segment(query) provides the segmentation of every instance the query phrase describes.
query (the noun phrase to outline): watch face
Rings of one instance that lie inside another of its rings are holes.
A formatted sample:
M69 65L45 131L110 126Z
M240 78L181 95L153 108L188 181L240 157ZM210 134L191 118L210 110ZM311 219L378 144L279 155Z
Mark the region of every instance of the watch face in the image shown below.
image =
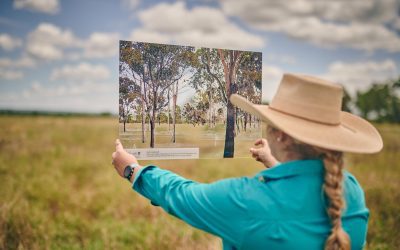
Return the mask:
M124 177L127 178L129 176L131 169L130 165L129 167L128 165L124 170Z

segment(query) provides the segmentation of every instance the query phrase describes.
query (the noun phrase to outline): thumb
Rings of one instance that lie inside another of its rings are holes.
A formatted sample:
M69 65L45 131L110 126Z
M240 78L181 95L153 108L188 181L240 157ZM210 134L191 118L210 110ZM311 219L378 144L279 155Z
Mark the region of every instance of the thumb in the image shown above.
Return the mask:
M115 143L116 151L120 151L123 150L123 147L119 139L116 139Z

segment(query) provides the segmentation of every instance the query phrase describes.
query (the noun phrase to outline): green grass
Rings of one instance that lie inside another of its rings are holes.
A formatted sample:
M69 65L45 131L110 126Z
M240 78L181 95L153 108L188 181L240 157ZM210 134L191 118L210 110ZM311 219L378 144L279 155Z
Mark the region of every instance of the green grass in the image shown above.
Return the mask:
M45 117L23 116L16 117L0 116L0 249L221 249L221 242L218 238L195 229L167 214L159 208L151 206L149 201L140 196L130 189L129 183L118 177L111 164L111 154L114 149L113 141L118 135L117 120L113 118L81 117ZM367 204L371 212L368 235L368 249L400 249L400 158L396 155L400 148L400 126L380 125L379 128L384 138L385 148L382 153L374 155L351 155L347 157L348 169L356 176L366 192ZM262 169L262 165L249 159L159 161L154 164L174 171L188 178L204 182L208 182L228 177L247 175L251 176Z

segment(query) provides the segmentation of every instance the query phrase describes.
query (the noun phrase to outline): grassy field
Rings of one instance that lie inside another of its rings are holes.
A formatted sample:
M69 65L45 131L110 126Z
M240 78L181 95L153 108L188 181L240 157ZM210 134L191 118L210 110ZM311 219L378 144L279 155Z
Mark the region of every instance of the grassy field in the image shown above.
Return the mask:
M118 177L111 164L111 154L114 149L113 141L118 135L117 121L115 118L77 117L63 117L0 116L0 249L221 249L221 241L213 236L192 228L175 218L168 215L159 208L151 206L149 202L131 190L128 182ZM365 156L347 155L348 169L356 176L366 192L367 204L371 212L368 235L368 249L400 249L400 156L400 126L380 125L379 129L384 137L385 147L381 154ZM172 170L186 177L199 181L210 182L221 178L246 175L253 175L263 169L261 165L250 159L204 160L171 161L155 162L159 166Z

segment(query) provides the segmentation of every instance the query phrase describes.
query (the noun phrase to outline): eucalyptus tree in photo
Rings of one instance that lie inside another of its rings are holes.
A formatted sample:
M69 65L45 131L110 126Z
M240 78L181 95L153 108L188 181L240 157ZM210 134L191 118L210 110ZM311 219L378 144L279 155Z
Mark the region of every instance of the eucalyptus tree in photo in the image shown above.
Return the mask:
M120 75L128 78L132 80L133 84L137 86L140 94L137 98L142 107L142 142L144 142L144 123L145 117L149 119L150 127L150 147L155 147L155 128L157 115L169 104L168 91L172 89L173 103L173 111L175 115L176 102L179 86L179 81L185 74L189 70L194 59L194 48L189 46L179 46L125 41L120 41Z
M261 53L230 50L202 48L196 51L198 58L197 70L191 82L193 87L197 90L207 89L216 91L208 96L213 97L213 103L219 102L226 107L226 122L225 141L223 158L232 158L234 155L234 145L236 117L237 113L233 105L229 100L230 96L235 93L247 95L252 99L258 99L254 101L258 104L261 100L261 74L262 60Z
M136 97L135 91L134 90L135 86L131 80L125 77L120 77L119 80L119 119L123 124L123 131L126 132L126 122L127 124L129 118L132 114L132 111L134 107L134 101Z

